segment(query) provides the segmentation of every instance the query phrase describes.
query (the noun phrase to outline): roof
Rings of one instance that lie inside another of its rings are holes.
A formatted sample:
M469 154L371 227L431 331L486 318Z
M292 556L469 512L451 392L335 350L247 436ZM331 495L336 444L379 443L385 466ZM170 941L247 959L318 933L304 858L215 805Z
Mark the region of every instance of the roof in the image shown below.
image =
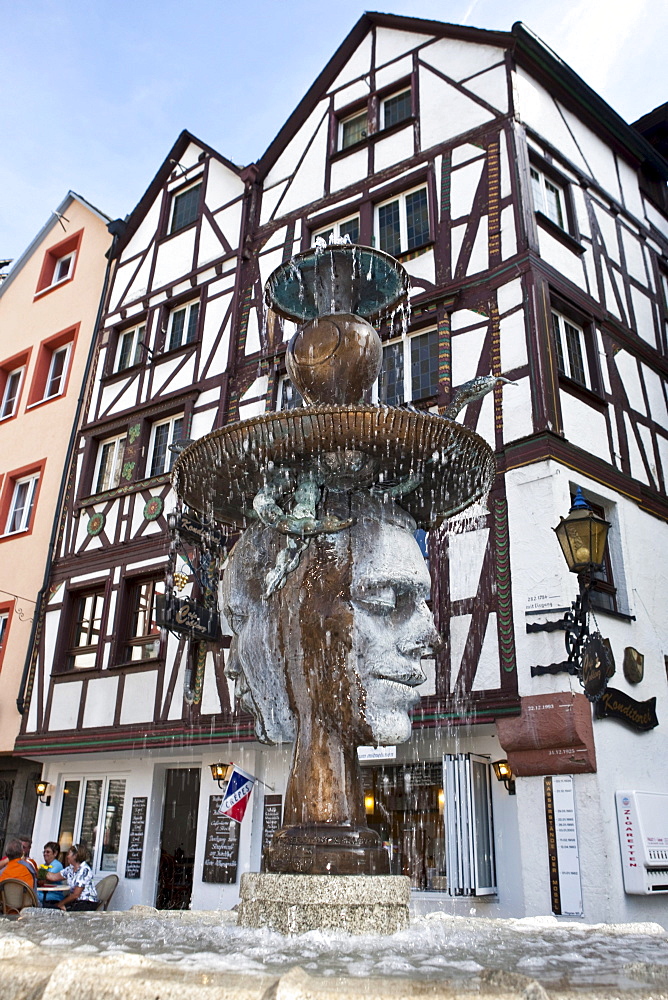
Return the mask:
M20 256L14 262L6 277L0 284L0 296L2 296L13 280L53 228L58 224L59 216L64 214L74 199L107 224L111 221L110 217L97 208L80 195L70 190L63 200L52 213L47 221Z

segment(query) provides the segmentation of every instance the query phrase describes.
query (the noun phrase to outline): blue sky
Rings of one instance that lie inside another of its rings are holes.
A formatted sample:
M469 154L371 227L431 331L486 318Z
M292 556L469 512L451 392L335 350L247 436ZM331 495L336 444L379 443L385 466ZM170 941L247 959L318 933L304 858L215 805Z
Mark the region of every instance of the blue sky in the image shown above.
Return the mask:
M668 36L668 3L664 0L434 0L294 0L256 0L255 4L232 0L115 0L114 4L91 0L31 0L23 5L3 0L0 62L3 66L4 92L0 108L0 189L5 193L0 206L0 257L18 257L71 188L113 217L125 216L138 201L181 129L186 128L235 162L248 164L260 156L315 77L366 8L506 31L521 19L630 122L668 99L665 40Z

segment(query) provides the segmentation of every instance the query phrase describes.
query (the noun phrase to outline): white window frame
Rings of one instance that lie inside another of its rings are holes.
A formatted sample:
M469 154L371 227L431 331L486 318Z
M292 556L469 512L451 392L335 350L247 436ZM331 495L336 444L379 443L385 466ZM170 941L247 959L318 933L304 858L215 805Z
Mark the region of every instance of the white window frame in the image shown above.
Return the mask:
M491 766L488 759L474 754L444 754L443 763L444 812L446 836L446 863L449 896L491 895L497 893L492 806ZM476 794L476 776L483 779L482 797Z
M0 611L0 662L1 662L4 643L9 624L9 611Z
M77 251L74 250L56 259L53 272L51 287L58 285L69 279L72 275ZM58 273L61 267L66 262L68 263L67 272L58 278Z
M168 318L167 330L164 349L166 352L179 349L187 344L194 344L197 338L197 326L199 322L199 317L200 297L179 305L170 310ZM180 343L172 345L172 338L173 326L176 315L185 311L185 316ZM187 337L192 315L193 309L197 309L197 317L195 321L195 336L189 341Z
M62 821L62 808L65 796L64 788L67 783L79 781L79 792L72 836L72 843L79 844L81 838L87 786L88 782L102 781L101 795L97 821L97 830L99 831L89 864L94 873L104 875L116 872L120 874L123 849L126 839L124 832L127 828L128 786L129 773L98 774L75 774L63 776L60 787L61 812L58 820L59 828ZM100 864L104 842L105 822L108 803L110 781L125 781L123 800L123 817L119 834L119 849L115 868L101 868Z
M579 324L552 306L551 310L552 328L555 338L555 346L558 358L560 353L563 360L563 370L559 368L560 372L577 384L591 389L592 385L587 348L587 339L585 330ZM574 377L572 360L568 345L567 333L565 327L566 323L577 335L577 340L583 372L584 382L579 377ZM557 321L558 333L555 329L555 317Z
M429 327L415 332L402 338L396 338L382 343L383 351L387 348L401 343L403 348L402 352L403 364L403 387L404 391L402 399L395 403L387 405L399 405L403 402L412 402L414 398L421 399L430 397L413 397L412 361L412 343L414 339L437 331L437 327ZM379 402L379 376L372 389L372 400L375 404Z
M336 238L341 239L341 228L350 222L357 220L359 233L360 227L360 214L357 212L333 223L313 232L312 237L312 244L319 237L325 239L325 243L329 241L329 235L333 234Z
M40 477L40 473L35 473L31 475L15 479L10 506L4 532L5 536L25 532L29 528L33 510L37 485ZM17 503L21 486L27 483L29 485L25 495L25 500L22 507L22 511L18 527L9 530L18 507Z
M412 89L410 84L407 85L383 97L380 102L381 106L381 127L383 130L392 126L388 126L385 121L385 106L387 102L407 93L409 94L411 106L411 113L404 119L402 119L392 125L398 125L409 122L413 118L412 107Z
M98 445L93 481L94 487L93 492L97 494L116 487L120 484L127 433L123 432L122 434L110 437L100 441ZM105 448L113 443L113 447L110 480L108 485L100 485L99 480L102 469L102 461Z
M169 452L169 446L174 443L174 426L178 420L182 420L185 427L185 414L181 412L164 419L156 421L152 424L150 437L146 470L146 474L147 478L165 474L170 471L176 456ZM158 428L165 425L170 425L165 455L165 467L160 471L152 471L154 452L156 441L156 436Z
M415 247L408 248L407 217L406 201L409 196L422 190L426 193L429 228L427 243L431 237L431 209L428 185L424 182L410 189L385 199L374 206L374 246L383 249L380 245L380 236L379 213L381 209L395 202L399 202L400 244L400 249L397 253L402 254L413 250L425 245L423 242Z
M534 208L565 232L568 232L568 217L566 209L566 197L565 186L556 182L533 163L530 163L530 173ZM549 193L554 194L557 207L556 213L550 209Z
M138 364L142 359L142 351L146 330L146 324L140 324L138 326L124 330L119 333L118 337L114 367L114 372L124 371ZM120 364L123 346L127 338L131 338L131 347L129 355L130 360L128 364L121 368Z
M276 406L276 410L279 411L283 409L287 412L292 409L297 407L283 407L284 386L288 383L292 384L294 391L298 393L297 389L291 381L288 375L285 375L280 377L277 388ZM299 405L304 405L303 401Z
M170 212L170 220L168 232L171 235L182 231L195 222L197 218L197 213L194 219L176 229L173 228L177 205L177 201L181 196L185 195L196 187L201 186L203 182L201 173L192 183L174 192L171 199Z
M67 378L71 347L71 342L51 350L51 355L49 363L49 367L44 389L44 400L55 398L63 394ZM60 354L64 354L63 368L60 377L60 383L57 392L49 392L54 375L54 370L56 359Z
M337 150L341 151L357 145L369 136L370 132L369 125L369 115L368 108L366 107L359 110L338 120L338 135ZM345 126L362 117L366 117L367 122L366 127L361 138L353 142L344 145Z
M23 384L23 380L25 372L25 364L7 373L2 399L0 406L0 420L4 420L13 416L16 412ZM9 394L12 378L18 375L18 380L13 398L11 410L6 410L7 405L10 398Z

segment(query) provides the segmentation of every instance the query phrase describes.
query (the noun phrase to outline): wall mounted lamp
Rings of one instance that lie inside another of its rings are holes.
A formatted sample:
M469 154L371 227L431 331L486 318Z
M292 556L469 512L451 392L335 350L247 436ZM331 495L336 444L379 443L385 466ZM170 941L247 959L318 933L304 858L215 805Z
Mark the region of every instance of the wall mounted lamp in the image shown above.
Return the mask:
M226 763L213 763L209 765L210 767L212 777L217 783L219 788L223 789L228 769L230 765Z
M510 795L516 795L515 779L507 760L503 759L492 763L497 780L502 781Z
M35 791L38 798L41 803L49 807L52 796L48 795L44 798L49 787L49 783L41 779L34 782Z
M369 792L364 794L364 803L365 811L366 815L373 815L375 810L375 800L373 792Z

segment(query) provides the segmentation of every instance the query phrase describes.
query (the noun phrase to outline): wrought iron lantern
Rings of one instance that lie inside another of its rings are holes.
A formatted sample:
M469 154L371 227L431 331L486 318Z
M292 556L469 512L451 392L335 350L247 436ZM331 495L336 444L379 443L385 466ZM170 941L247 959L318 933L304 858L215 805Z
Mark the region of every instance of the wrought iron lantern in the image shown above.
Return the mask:
M561 519L560 524L554 529L570 572L585 574L585 582L588 587L591 582L591 574L601 569L603 564L605 549L610 523L593 512L578 487L574 500L567 517Z
M502 781L510 795L516 795L515 778L507 759L503 759L492 763L497 780Z
M34 782L34 785L36 794L40 802L47 806L50 805L51 797L48 795L44 798L49 787L49 783L41 779Z
M226 781L227 772L230 765L227 763L212 763L210 766L212 777L217 783L219 788L223 788Z

